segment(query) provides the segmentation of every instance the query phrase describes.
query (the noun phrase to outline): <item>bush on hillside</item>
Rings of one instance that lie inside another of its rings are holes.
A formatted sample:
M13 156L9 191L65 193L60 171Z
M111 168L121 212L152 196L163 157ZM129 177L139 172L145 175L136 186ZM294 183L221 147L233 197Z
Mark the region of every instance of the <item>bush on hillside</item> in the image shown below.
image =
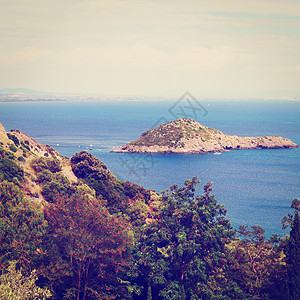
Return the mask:
M54 173L58 172L62 170L61 165L59 161L55 159L41 157L32 161L31 164L32 168L37 172L40 172L46 169Z

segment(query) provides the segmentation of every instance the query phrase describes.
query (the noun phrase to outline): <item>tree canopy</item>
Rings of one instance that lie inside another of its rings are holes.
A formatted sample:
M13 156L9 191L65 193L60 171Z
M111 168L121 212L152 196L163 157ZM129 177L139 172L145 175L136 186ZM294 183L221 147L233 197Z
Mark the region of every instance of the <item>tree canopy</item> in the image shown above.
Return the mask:
M119 274L127 268L130 257L129 252L132 242L128 232L128 226L122 218L118 217L112 216L105 207L105 202L99 199L95 199L79 194L75 194L70 197L65 196L56 198L55 203L47 205L45 209L45 217L49 223L47 235L47 259L44 264L44 276L53 281L52 285L57 285L56 276L52 277L54 272L58 276L65 276L65 282L68 285L60 291L66 296L73 296L77 299L113 299L113 294L117 292Z
M195 187L199 182L196 177L185 182L184 187L173 186L167 191L162 194L162 207L154 217L154 221L145 227L140 242L139 263L141 267L140 272L146 275L146 279L155 292L164 299L182 299L183 295L187 295L189 299L201 299L209 296L212 292L211 287L208 281L209 277L216 269L225 267L225 246L233 234L230 223L225 217L226 211L222 205L218 204L211 192L212 182L207 183L204 187L204 194L200 196L195 195Z

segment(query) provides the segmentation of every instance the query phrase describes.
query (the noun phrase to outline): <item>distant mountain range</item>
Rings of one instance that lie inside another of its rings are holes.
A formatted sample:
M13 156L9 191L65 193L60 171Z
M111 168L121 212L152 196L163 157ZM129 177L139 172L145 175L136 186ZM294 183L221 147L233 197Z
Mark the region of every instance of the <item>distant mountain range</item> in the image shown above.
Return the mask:
M0 102L6 101L33 100L39 99L46 96L48 100L57 100L58 96L62 100L71 100L69 99L84 100L90 99L105 100L178 100L186 91L179 89L164 91L159 91L156 96L144 95L131 95L96 93L73 93L49 92L24 88L0 88ZM216 93L213 92L209 94L207 92L195 91L190 91L196 99L218 100L257 99L263 99L300 100L300 93L296 91L280 90L274 92L268 91L252 93L248 93L242 96L236 91L227 91ZM166 96L171 95L173 96Z

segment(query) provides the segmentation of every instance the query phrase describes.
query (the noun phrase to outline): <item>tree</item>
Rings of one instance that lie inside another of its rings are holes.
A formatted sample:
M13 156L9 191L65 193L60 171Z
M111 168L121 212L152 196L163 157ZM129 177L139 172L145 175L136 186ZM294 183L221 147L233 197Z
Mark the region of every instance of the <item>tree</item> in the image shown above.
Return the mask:
M93 189L95 190L97 196L103 197L107 202L107 207L110 213L119 213L128 214L127 208L130 208L131 199L132 201L137 197L141 205L149 202L151 195L150 191L146 190L142 187L127 181L123 182L119 180L112 174L104 163L87 152L81 151L80 153L76 153L71 159L72 170L76 176Z
M286 222L290 225L291 230L290 232L290 236L287 242L285 253L287 257L287 270L288 274L287 279L287 299L295 300L300 298L300 217L299 219L300 202L298 199L294 199L291 206L294 210L294 215L290 214L282 219L283 228L287 227Z
M240 226L237 232L239 237L229 245L228 260L228 266L227 270L230 278L237 284L237 287L243 291L242 299L269 299L268 296L271 290L276 290L275 281L277 286L280 282L279 278L282 280L285 270L280 252L275 247L275 245L279 240L278 236L271 236L270 240L266 240L264 235L265 233L264 229L259 226L252 226L250 230L247 226ZM281 299L279 296L275 298L272 296L273 299Z
M118 279L120 274L128 265L129 256L128 251L131 246L131 241L127 229L128 225L119 217L111 216L104 206L106 202L79 194L75 194L69 197L65 196L59 196L53 204L48 204L45 210L45 216L49 223L48 238L48 258L43 267L43 273L50 281L57 293L56 297L69 296L78 299L113 299L121 290L127 288L120 286ZM59 283L60 287L56 285L58 279L62 281ZM123 299L127 299L124 295Z
M46 299L52 296L51 292L46 288L41 288L36 285L37 275L35 270L32 271L30 275L26 276L22 276L21 270L17 271L16 268L16 261L11 261L7 269L7 273L3 273L0 277L0 299L7 300L23 300Z
M204 195L195 197L195 187L199 182L196 177L185 182L184 187L173 186L167 191L162 193L161 208L154 216L154 221L145 227L139 243L138 261L140 268L140 273L146 275L145 281L153 287L153 294L154 300L158 293L162 299L201 299L205 297L209 298L213 292L208 279L215 269L225 267L225 245L233 235L229 221L225 219L226 211L223 205L219 205L211 193L211 181L204 186Z
M18 187L11 183L5 181L0 184L0 270L6 267L9 261L16 260L24 271L30 271L43 255L41 249L44 235L47 223L44 219L42 209L36 204L25 198L23 194Z

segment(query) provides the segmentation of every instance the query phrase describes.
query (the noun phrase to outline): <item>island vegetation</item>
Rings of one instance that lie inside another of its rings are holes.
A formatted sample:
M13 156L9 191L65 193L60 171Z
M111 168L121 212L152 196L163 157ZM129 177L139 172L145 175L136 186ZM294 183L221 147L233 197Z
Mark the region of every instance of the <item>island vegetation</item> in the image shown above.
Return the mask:
M118 180L110 171L105 164L87 152L76 153L71 159L62 156L51 147L39 144L25 134L15 130L8 134L0 125L0 272L0 299L118 299L146 300L255 299L300 299L300 229L299 216L300 202L297 198L292 201L293 212L282 219L283 227L289 229L285 237L274 235L266 239L264 230L259 226L232 228L230 221L226 216L226 208L215 199L212 182L204 183L203 192L198 193L199 180L195 177L185 181L182 186L174 185L160 194L128 181ZM191 136L200 133L191 131Z

